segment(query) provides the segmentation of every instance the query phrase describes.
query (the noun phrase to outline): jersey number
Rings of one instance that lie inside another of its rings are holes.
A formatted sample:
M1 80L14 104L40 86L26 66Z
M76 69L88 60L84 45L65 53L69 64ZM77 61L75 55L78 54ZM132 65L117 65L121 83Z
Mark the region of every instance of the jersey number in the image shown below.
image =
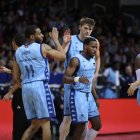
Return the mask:
M29 80L30 76L34 77L34 73L35 73L32 65L28 66L26 65L25 67L27 74Z

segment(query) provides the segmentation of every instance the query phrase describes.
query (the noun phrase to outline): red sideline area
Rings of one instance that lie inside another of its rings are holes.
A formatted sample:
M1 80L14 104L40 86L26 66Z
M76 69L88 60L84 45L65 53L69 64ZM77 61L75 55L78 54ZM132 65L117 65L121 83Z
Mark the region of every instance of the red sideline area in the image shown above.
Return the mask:
M0 100L0 140L12 140L12 118L13 120L12 116L13 116L12 114L11 101L5 102L2 100Z
M137 103L136 99L107 99L101 99L99 100L100 104L100 111L102 122L102 128L100 132L100 134L105 134L120 133L139 132L140 132L140 108ZM3 140L3 139L7 140L11 140L12 138L12 116L11 101L8 101L6 104L4 101L0 100L0 139Z
M102 123L102 128L100 132L100 134L104 134L121 133L138 132L140 132L140 108L137 103L136 99L101 99L99 100L100 104L100 111Z

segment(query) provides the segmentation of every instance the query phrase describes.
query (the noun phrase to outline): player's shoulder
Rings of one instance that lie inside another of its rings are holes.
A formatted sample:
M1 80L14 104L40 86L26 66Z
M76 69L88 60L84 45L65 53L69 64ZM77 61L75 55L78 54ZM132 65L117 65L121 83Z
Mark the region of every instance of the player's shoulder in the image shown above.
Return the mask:
M76 35L71 35L71 40L72 40L76 39Z
M22 45L16 49L16 53L22 50L24 46L25 45Z
M81 54L76 54L75 57L79 57L78 58L82 56Z

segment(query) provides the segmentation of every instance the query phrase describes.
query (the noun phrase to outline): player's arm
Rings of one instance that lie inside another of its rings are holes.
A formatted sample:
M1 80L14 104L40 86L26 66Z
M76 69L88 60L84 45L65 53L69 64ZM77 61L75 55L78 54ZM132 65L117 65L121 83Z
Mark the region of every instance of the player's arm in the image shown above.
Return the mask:
M95 88L95 84L93 80L92 85L92 94L96 103L96 104L99 109L99 105L98 98Z
M51 57L57 60L59 60L64 61L66 57L64 50L59 42L58 37L58 33L57 28L53 28L51 33L50 34L51 37L56 45L56 50L51 48L50 46L46 44L42 44L42 52L44 57L50 56Z
M71 39L71 35L70 32L71 32L69 28L65 30L63 37L63 42L62 46L64 50L65 53L67 53L70 43Z
M14 84L18 85L19 88L21 85L21 77L20 79L21 73L19 67L15 59L13 62L13 64L12 73L14 85L16 85Z
M43 53L42 51L44 57L50 56L51 57L58 61L64 61L66 57L65 53L63 53L60 51L53 49L48 45L46 44L42 44L42 49Z
M0 66L0 72L11 74L13 72L11 70L3 66Z
M100 67L100 52L99 47L100 49L100 44L98 40L97 41L97 47L95 59L96 59L96 68L94 76L94 82L97 78L99 73Z
M134 94L135 90L137 89L140 84L140 55L138 55L135 60L135 65L136 71L137 81L134 82L129 85L131 86L127 89L129 90L127 91L129 96L135 95Z
M69 65L64 74L63 81L64 83L69 84L76 82L79 82L87 84L89 83L89 80L85 77L75 77L73 76L75 72L78 68L79 67L79 63L78 58L74 57L75 58L72 58Z
M12 99L12 97L14 93L19 87L16 83L8 92L8 94L7 92L3 98L4 101L8 101L11 97Z

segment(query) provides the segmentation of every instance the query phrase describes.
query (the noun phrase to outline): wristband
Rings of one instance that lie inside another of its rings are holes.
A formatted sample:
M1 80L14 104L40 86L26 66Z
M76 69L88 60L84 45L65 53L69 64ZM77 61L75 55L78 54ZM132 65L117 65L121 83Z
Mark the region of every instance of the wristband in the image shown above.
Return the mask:
M79 82L79 78L81 77L75 77L74 80L74 82Z

